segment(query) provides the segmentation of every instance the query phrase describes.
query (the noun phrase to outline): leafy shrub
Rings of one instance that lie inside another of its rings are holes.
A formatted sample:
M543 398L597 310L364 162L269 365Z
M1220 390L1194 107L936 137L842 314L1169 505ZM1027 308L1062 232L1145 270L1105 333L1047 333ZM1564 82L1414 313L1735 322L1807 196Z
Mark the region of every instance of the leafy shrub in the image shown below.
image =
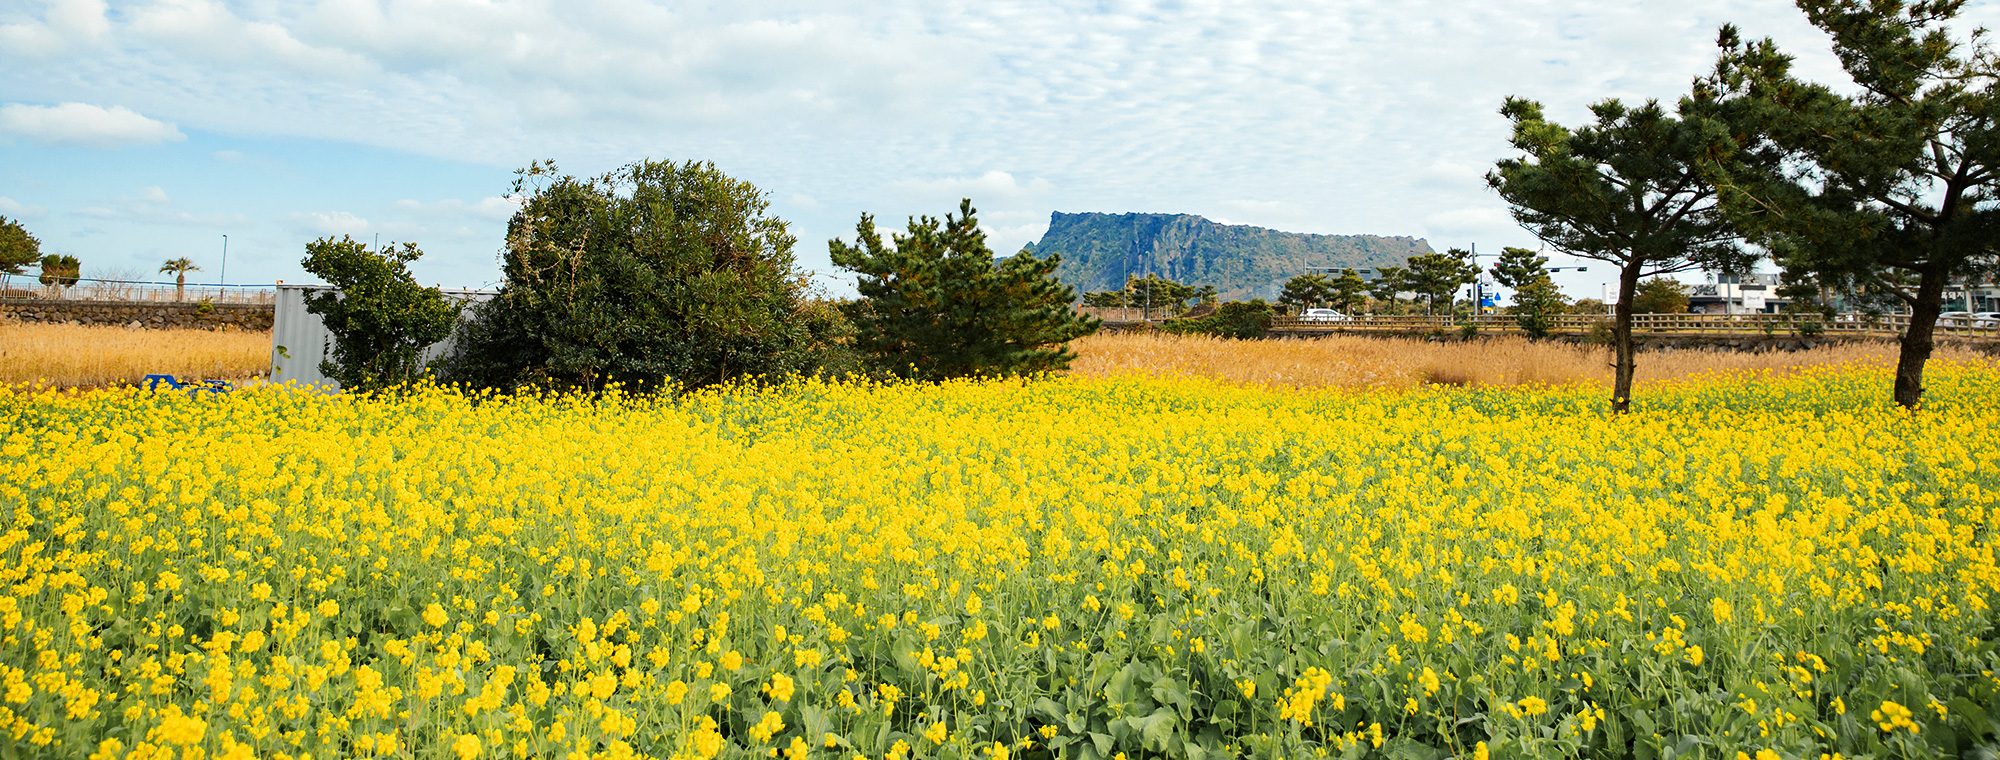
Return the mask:
M417 379L423 374L422 351L450 336L460 308L446 299L438 289L418 286L406 265L422 256L421 250L410 242L373 252L366 245L345 236L337 241L328 236L308 244L302 268L333 286L333 290L307 294L305 304L308 312L319 316L333 339L328 359L322 362L319 370L346 390L371 391ZM200 309L214 309L205 299Z
M1168 321L1162 330L1174 334L1204 334L1237 339L1256 339L1264 337L1268 333L1276 313L1272 305L1260 299L1254 299L1246 302L1237 301L1221 303L1214 314L1206 317Z
M837 239L829 241L832 262L861 276L856 286L863 298L844 307L855 328L854 346L878 372L903 378L933 380L978 376L1026 375L1065 369L1074 357L1066 342L1095 331L1100 323L1073 311L1074 291L1053 277L1061 257L1038 258L1024 253L996 263L977 224L975 207L965 198L957 218L948 214L942 222L932 217L910 218L905 234L892 235L894 246L885 245L869 214L863 214L857 226L857 243L853 247Z
M640 391L707 386L749 377L773 377L816 372L840 327L835 311L812 305L806 277L796 268L786 222L768 214L764 193L704 162L671 163L647 160L591 180L559 175L551 162L521 170L514 189L527 200L511 220L502 262L505 281L498 296L479 307L444 368L446 378L479 387L599 389L610 383Z

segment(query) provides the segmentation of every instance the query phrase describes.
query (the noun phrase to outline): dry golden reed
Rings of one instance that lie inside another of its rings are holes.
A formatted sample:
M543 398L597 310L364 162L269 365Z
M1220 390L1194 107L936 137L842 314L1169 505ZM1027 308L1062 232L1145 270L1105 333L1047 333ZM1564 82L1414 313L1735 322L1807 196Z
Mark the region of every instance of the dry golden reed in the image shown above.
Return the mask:
M39 383L57 387L95 387L138 381L148 374L168 374L207 379L239 380L268 370L271 334L263 331L216 331L189 329L129 329L117 326L88 326L0 322L0 384Z
M1336 335L1314 339L1243 341L1202 336L1179 336L1155 333L1104 333L1081 339L1072 344L1079 356L1072 366L1073 375L1105 376L1129 373L1186 375L1248 385L1306 388L1328 387L1401 389L1427 384L1494 386L1591 384L1609 388L1613 380L1609 348L1501 337L1466 342ZM1717 372L1754 372L1776 377L1813 367L1849 365L1892 367L1898 349L1889 341L1827 345L1804 351L1755 353L1717 349L1686 349L1640 353L1636 364L1640 383L1675 380ZM1976 350L1941 345L1935 359L1991 363Z

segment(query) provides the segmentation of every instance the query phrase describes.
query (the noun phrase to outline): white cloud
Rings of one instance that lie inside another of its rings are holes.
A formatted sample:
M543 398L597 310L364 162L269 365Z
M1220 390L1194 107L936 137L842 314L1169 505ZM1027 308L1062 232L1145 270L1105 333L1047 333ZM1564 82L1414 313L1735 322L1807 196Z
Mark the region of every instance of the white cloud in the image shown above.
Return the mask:
M1602 97L1673 99L1712 63L1715 28L1734 21L1751 37L1773 35L1805 75L1838 84L1838 64L1791 4L1701 0L1672 3L1606 3L1581 0L1407 0L1173 0L762 0L710 4L612 0L303 0L299 1L137 0L108 15L97 0L58 0L34 9L0 10L0 94L15 101L116 103L160 119L150 139L178 139L181 128L317 145L362 145L510 168L551 155L590 174L640 157L708 159L783 200L805 260L826 237L846 235L863 210L897 226L908 213L941 215L970 195L1002 251L1035 236L1051 210L1189 212L1308 232L1428 235L1433 245L1533 245L1480 177L1509 150L1500 101L1510 94L1542 100L1553 118L1574 124ZM339 204L391 220L442 231L490 229L511 210L496 201L422 201L402 209L389 191ZM1964 27L2000 25L2000 2L1968 4ZM303 198L288 208L322 207Z
M310 237L321 237L339 235L360 236L374 231L368 220L344 211L317 211L291 213L286 219L297 233Z
M904 180L895 182L893 186L907 195L930 202L948 202L951 208L955 209L960 199L971 198L976 208L985 203L1008 203L1047 193L1053 187L1046 179L1036 178L1024 183L1019 181L1009 172L993 170L976 177L949 177L932 180Z
M15 103L0 106L0 134L24 138L45 144L105 148L133 145L150 145L168 141L179 141L187 139L173 124L151 119L122 106L107 108L81 103L69 102L54 106L38 106Z
M110 30L110 24L105 15L107 5L101 0L56 0L50 3L46 16L38 22L0 24L0 49L12 51L17 55L33 59L53 58L79 46L99 42Z
M461 200L449 198L426 202L410 199L401 199L389 205L394 212L406 215L441 221L471 218L487 221L507 221L520 207L524 199L509 196L483 198L469 203Z
M141 190L137 196L125 196L69 211L68 216L137 224L225 228L240 227L250 223L249 217L239 214L227 213L199 214L182 210L162 187L150 186Z
M37 220L46 216L46 209L38 205L30 205L21 203L5 196L0 196L0 214L20 220Z

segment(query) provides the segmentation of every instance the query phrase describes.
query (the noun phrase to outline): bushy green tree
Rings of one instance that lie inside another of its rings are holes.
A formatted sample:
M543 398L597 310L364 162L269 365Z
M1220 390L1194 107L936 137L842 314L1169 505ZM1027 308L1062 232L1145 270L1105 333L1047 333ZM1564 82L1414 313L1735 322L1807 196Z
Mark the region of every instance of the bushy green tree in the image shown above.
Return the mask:
M1546 267L1549 259L1532 250L1515 247L1503 247L1501 255L1491 270L1497 283L1509 289L1517 290L1526 285L1548 275Z
M1633 307L1635 313L1658 314L1685 314L1688 310L1690 302L1688 291L1684 284L1675 279L1663 277L1655 277L1642 282L1635 296Z
M1902 337L1893 392L1896 403L1913 408L1921 403L1924 368L1934 349L1933 335L1948 284L2000 272L2000 85L2000 58L1978 33L1953 26L1965 0L1797 0L1809 22L1827 35L1851 85L1837 88L1798 79L1790 58L1770 39L1745 44L1733 27L1724 27L1716 73L1704 84L1750 149L1751 161L1730 154L1710 163L1711 179L1721 190L1726 212L1788 270L1809 271L1829 287L1890 295L1910 311L1910 324Z
M1220 304L1215 313L1196 319L1181 319L1168 322L1162 330L1174 334L1203 334L1245 340L1262 338L1268 333L1275 317L1275 310L1272 305L1260 299L1248 301L1233 301Z
M1369 293L1372 298L1386 306L1392 306L1400 293L1407 290L1407 270L1402 267L1384 266L1376 270L1376 277L1368 282Z
M0 216L0 274L25 274L27 266L34 264L41 260L40 241L26 230L19 221Z
M1128 305L1162 311L1171 317L1185 311L1187 301L1197 296L1197 291L1193 286L1154 274L1143 277L1129 278L1125 290L1128 295Z
M329 357L319 365L322 374L340 384L344 390L369 391L416 380L424 374L423 350L450 337L460 309L437 289L418 286L406 265L423 255L415 244L392 245L381 251L370 251L367 245L345 236L338 240L323 238L307 244L302 268L333 286L332 290L309 293L304 300L308 312L319 316L332 338Z
M1335 308L1350 316L1363 308L1368 291L1368 283L1360 277L1355 268L1343 269L1342 275L1329 281L1328 300L1334 304Z
M1116 290L1086 293L1082 299L1084 305L1092 307L1106 308L1125 307L1130 305L1130 290Z
M930 381L973 376L1029 375L1066 369L1075 355L1066 343L1096 330L1099 321L1078 315L1071 307L1075 292L1053 277L1061 257L1015 256L996 262L977 221L970 199L964 199L956 216L910 218L904 234L892 234L893 246L884 243L869 214L861 215L854 246L835 238L828 243L834 264L861 275L856 285L862 299L849 305L848 313L855 327L854 345L880 371L900 377Z
M1322 274L1302 274L1287 280L1280 293L1278 301L1298 309L1315 308L1326 302L1331 294L1331 281Z
M1442 253L1433 253L1410 257L1404 278L1404 288L1426 298L1429 306L1436 312L1447 313L1452 311L1455 295L1458 288L1473 282L1480 272L1469 251L1454 248Z
M1704 181L1702 163L1740 151L1725 124L1694 100L1684 98L1677 114L1670 114L1653 100L1633 109L1613 99L1590 106L1596 123L1572 129L1547 120L1539 103L1509 97L1500 112L1513 122L1512 144L1522 156L1500 160L1486 180L1510 205L1515 220L1557 249L1573 255L1612 263L1619 267L1619 294L1611 336L1616 355L1612 410L1627 411L1636 365L1630 322L1640 279L1700 267L1723 271L1741 271L1752 257L1740 247L1737 229L1724 219L1714 189Z
M1532 338L1546 337L1554 326L1556 316L1564 313L1570 307L1569 300L1546 273L1537 278L1520 284L1515 289L1515 303L1511 310L1519 326Z
M74 256L63 254L50 254L42 257L39 263L40 267L39 282L43 285L66 289L75 285L80 278L80 261Z
M818 371L839 327L827 309L812 309L807 275L795 266L787 223L767 213L768 201L752 184L727 176L711 163L644 160L589 180L561 174L552 163L539 163L519 172L513 194L525 200L510 222L502 262L505 280L498 296L479 307L448 366L447 377L477 386L507 389L537 387L593 391L612 383L638 391L701 387L751 377L777 377Z

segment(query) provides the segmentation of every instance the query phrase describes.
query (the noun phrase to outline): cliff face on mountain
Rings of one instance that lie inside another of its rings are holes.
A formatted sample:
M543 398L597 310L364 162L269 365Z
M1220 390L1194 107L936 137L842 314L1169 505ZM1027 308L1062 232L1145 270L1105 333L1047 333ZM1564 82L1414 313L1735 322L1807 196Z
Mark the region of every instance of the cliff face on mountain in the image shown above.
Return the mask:
M1143 277L1149 272L1187 284L1214 286L1224 300L1252 298L1274 299L1286 279L1328 268L1400 266L1411 256L1434 252L1421 238L1362 235L1321 235L1285 232L1252 226L1219 224L1197 215L1128 213L1120 214L1055 212L1043 238L1023 250L1038 257L1061 254L1057 277L1082 293L1118 289L1132 276Z

